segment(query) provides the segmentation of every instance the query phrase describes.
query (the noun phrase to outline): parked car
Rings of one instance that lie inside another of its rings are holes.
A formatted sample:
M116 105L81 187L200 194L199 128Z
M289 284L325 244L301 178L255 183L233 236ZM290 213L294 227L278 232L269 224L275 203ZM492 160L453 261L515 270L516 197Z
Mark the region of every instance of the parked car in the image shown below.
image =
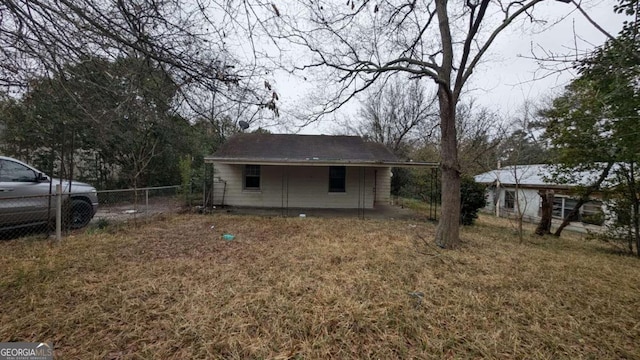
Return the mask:
M98 202L96 188L86 183L51 178L42 172L22 162L12 158L0 156L0 228L4 229L46 224L55 219L56 207L56 197L50 195L55 194L57 184L62 184L63 197L65 213L65 226L75 229L85 227L96 213Z

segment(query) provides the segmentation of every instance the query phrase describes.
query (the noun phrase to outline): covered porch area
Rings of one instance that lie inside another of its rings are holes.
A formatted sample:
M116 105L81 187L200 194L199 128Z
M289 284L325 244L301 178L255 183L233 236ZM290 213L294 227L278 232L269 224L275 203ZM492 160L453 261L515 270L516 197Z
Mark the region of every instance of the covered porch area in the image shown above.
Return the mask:
M204 197L206 206L279 210L280 215L316 213L323 216L323 209L342 210L334 213L355 213L361 216L369 210L383 209L391 204L391 189L392 169L396 167L411 168L436 168L438 163L406 162L381 162L307 161L303 162L281 161L277 162L256 160L250 161L228 161L212 161L212 177L208 196Z

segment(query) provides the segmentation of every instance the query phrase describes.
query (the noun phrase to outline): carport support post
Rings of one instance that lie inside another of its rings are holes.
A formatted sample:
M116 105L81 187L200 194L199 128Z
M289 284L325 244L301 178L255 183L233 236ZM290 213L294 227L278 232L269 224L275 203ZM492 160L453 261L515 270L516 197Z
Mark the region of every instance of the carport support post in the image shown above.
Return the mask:
M62 241L61 240L62 214L62 189L61 184L56 184L56 196L57 200L56 205L56 235L55 240L58 242Z

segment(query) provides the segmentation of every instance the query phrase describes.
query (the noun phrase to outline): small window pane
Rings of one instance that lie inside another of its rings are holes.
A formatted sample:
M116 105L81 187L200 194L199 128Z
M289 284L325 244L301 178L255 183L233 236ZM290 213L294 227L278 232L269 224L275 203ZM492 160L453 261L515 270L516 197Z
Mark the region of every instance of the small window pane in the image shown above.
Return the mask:
M552 216L558 218L563 218L563 210L564 198L559 197L555 197L553 203L553 205Z
M246 171L245 171L247 176L260 176L260 167L256 165L247 165L246 167Z

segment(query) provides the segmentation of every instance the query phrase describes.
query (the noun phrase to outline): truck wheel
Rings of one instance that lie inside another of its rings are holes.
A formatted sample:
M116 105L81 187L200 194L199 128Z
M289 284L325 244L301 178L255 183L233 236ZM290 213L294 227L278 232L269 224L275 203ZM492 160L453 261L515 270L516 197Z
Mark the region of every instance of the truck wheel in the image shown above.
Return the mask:
M78 229L84 227L89 223L93 216L93 210L91 205L85 201L77 199L72 199L71 203L70 224L69 224L71 229Z

